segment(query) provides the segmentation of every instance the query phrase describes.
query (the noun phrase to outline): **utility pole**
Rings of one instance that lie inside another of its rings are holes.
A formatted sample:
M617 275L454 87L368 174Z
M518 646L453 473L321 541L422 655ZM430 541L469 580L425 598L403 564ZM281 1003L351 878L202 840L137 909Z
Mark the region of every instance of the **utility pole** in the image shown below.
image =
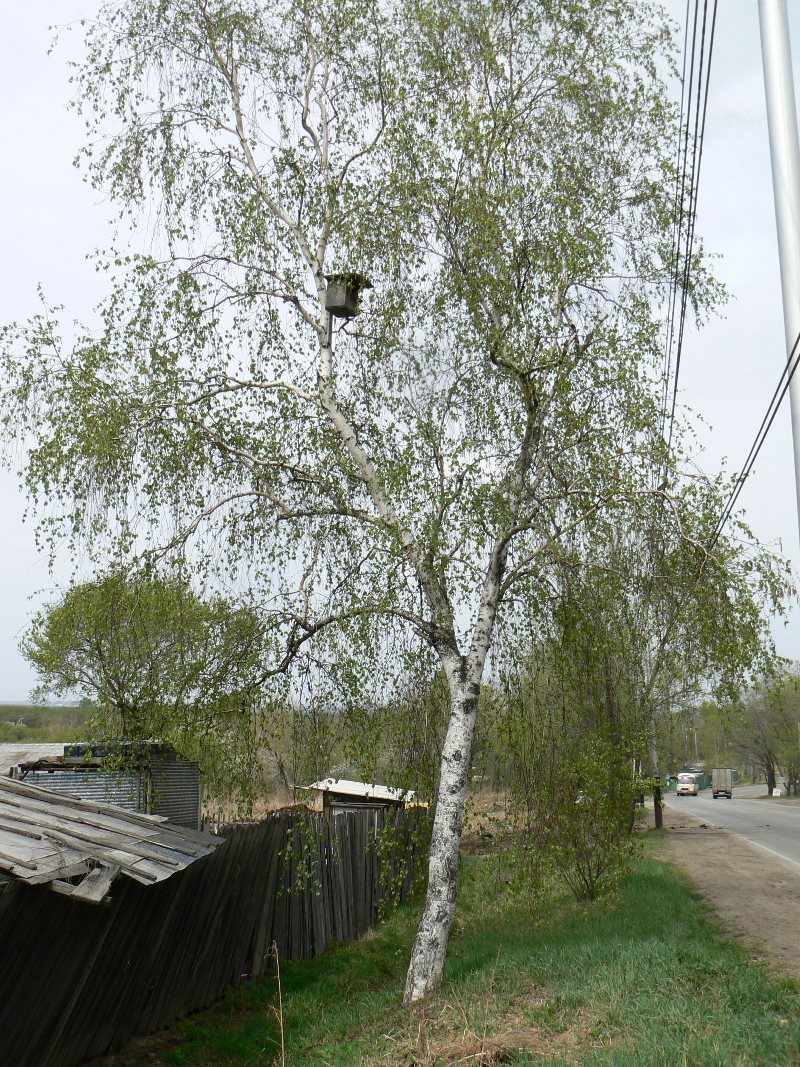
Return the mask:
M786 0L759 0L759 14L776 219L778 238L787 359L791 359L800 331L800 151ZM798 519L800 529L800 367L789 385Z

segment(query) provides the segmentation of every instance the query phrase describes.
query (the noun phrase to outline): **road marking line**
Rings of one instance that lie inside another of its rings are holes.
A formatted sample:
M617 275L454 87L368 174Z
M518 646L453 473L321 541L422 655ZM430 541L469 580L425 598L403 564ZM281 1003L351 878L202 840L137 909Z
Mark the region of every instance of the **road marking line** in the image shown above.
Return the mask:
M766 852L781 860L785 863L794 867L800 869L800 862L790 859L781 853L774 850L753 840L742 833L716 823L708 817L704 818L702 816L694 815L686 809L686 814L698 820L706 823L740 838L753 846Z
M740 837L756 847L780 859L784 862L800 869L800 862L795 861L778 852L751 839L742 834L732 831L728 831Z

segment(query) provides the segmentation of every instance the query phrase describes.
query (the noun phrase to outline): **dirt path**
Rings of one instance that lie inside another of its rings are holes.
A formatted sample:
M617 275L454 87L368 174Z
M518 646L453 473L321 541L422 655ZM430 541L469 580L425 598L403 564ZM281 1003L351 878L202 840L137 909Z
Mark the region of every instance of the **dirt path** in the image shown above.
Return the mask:
M664 856L679 868L718 915L726 928L776 971L800 980L800 869L760 850L743 839L686 814L677 814L667 809L664 813L665 838Z

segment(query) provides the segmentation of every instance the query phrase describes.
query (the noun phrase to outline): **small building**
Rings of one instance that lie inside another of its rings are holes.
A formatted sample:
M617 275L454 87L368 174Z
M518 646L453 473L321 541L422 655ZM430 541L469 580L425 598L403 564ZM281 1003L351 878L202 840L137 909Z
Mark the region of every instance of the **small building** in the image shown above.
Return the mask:
M416 802L416 793L412 790L403 790L382 785L342 779L327 778L303 788L317 791L321 795L323 811L341 812L348 811L358 811L367 809L382 810L389 808L399 808Z
M30 885L49 884L52 889L79 901L96 904L103 902L114 879L123 876L146 885L162 881L213 851L223 840L212 835L169 824L163 817L137 813L109 804L102 804L7 777L0 777L0 896L8 883L15 881Z
M198 830L201 824L201 797L199 764L181 758L172 747L157 741L114 741L101 743L76 743L61 745L59 754L31 753L32 758L24 758L11 768L12 778L57 792L67 793L99 803L110 804L134 812L161 816L177 825Z

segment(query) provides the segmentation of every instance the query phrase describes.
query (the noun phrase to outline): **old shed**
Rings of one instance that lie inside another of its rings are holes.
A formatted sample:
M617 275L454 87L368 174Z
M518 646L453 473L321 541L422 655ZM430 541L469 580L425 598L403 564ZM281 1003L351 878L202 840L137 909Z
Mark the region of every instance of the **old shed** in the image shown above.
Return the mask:
M403 790L378 784L342 779L327 778L304 787L321 793L323 809L334 812L355 811L366 809L383 810L390 808L401 808L416 801L416 795L413 790Z
M212 835L171 825L161 816L136 813L112 805L102 804L6 777L0 779L0 872L29 885L48 883L55 890L78 900L95 903L103 900L115 878L123 876L146 885L160 882L210 853L221 843L221 839Z
M134 812L161 815L173 823L193 829L199 829L201 817L200 769L196 762L181 758L171 746L159 741L115 741L98 743L74 743L62 745L58 754L32 753L32 758L22 759L13 768L13 777L54 791L71 793L99 803L110 803Z

